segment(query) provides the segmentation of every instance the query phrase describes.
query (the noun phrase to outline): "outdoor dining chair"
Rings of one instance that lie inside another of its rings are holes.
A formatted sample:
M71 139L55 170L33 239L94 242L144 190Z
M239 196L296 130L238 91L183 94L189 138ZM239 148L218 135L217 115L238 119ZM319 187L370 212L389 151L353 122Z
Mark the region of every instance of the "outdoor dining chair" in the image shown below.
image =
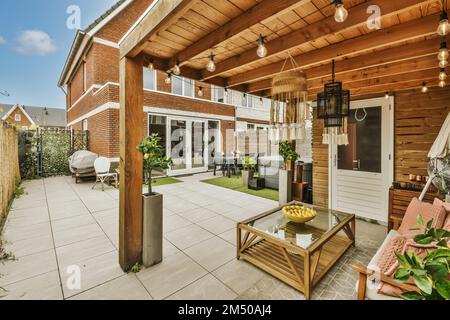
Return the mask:
M92 188L93 190L99 181L102 185L102 191L104 191L104 187L106 182L107 182L112 178L114 179L116 189L118 186L118 177L117 173L110 173L109 170L110 172L111 163L109 159L104 157L100 157L95 160L94 165L95 170L96 174L96 180Z

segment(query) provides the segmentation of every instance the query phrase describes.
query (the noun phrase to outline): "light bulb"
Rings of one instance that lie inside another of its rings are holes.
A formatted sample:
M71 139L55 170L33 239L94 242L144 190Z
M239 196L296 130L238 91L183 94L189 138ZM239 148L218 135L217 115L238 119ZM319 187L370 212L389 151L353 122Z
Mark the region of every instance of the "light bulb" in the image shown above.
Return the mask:
M448 66L448 61L446 60L441 60L439 63L439 67L442 68L444 68Z
M425 82L422 84L421 92L423 93L427 93L428 92L428 88Z
M150 60L149 65L148 63L148 67L151 71L152 70L154 69L154 65L153 60Z
M447 60L449 56L449 54L446 42L444 40L442 43L441 41L440 51L439 49L438 57L439 61Z
M442 68L440 71L439 76L439 80L443 81L446 80L447 76L445 70L445 69Z
M262 58L266 57L268 52L266 46L265 47L266 39L261 34L258 41L258 46L257 53L258 57Z
M388 92L386 92L385 95L385 99L388 100L389 98L390 97Z
M446 82L444 80L440 80L442 81L439 81L439 87L444 88L446 86Z
M215 55L211 54L208 59L209 59L206 68L209 72L214 72L216 70L216 66L214 60L214 56Z
M334 2L336 7L335 16L335 18L336 22L340 23L344 22L347 18L348 16L348 12L342 3L342 1L340 0L335 0Z
M165 81L166 84L171 84L171 75L168 73L166 78Z
M203 97L203 88L201 87L199 87L198 94L199 97Z
M224 91L225 91L225 96L228 97L228 93L229 95L228 90L226 87Z
M179 64L179 62L177 62L174 67L173 69L173 73L176 75L180 75L181 74L181 70Z
M441 36L446 36L450 31L450 25L448 21L448 16L446 11L442 11L440 18L440 22L437 30L437 34Z

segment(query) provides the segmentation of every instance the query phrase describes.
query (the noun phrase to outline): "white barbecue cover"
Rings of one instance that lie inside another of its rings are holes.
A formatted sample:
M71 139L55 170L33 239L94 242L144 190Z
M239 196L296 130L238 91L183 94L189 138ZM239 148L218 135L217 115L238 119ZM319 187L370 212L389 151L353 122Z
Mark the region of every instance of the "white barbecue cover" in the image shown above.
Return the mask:
M81 150L83 151L78 151L74 153L70 158L69 156L69 166L72 173L74 173L78 170L93 169L95 160L98 158L98 155L89 151L85 150Z
M450 153L450 113L449 113L440 131L438 136L431 149L428 155L429 159L438 158L443 158L448 154Z

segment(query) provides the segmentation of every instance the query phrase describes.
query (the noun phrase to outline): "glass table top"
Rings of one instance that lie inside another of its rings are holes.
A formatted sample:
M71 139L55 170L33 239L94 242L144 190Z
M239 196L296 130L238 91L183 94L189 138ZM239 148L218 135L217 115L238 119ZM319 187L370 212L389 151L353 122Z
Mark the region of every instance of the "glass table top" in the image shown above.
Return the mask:
M302 203L291 203L291 204L299 205L314 209L318 215L311 221L304 223L296 223L289 220L279 207L266 215L258 217L245 224L259 231L267 234L301 248L307 249L326 235L331 232L342 222L351 220L354 215Z

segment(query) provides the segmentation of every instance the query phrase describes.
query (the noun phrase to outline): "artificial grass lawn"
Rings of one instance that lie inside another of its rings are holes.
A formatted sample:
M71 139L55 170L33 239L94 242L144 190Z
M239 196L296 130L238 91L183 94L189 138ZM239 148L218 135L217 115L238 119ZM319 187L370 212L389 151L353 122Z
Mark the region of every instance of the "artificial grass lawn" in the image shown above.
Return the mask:
M172 177L164 177L162 178L152 179L152 187L156 187L166 185L174 184L178 183L182 183L183 181L180 180ZM148 185L144 184L145 187Z
M248 188L243 186L242 177L237 177L233 176L230 178L226 177L220 177L204 180L200 182L202 182L221 187L233 190L264 198L276 201L280 198L277 190L268 189L256 190L252 190Z

